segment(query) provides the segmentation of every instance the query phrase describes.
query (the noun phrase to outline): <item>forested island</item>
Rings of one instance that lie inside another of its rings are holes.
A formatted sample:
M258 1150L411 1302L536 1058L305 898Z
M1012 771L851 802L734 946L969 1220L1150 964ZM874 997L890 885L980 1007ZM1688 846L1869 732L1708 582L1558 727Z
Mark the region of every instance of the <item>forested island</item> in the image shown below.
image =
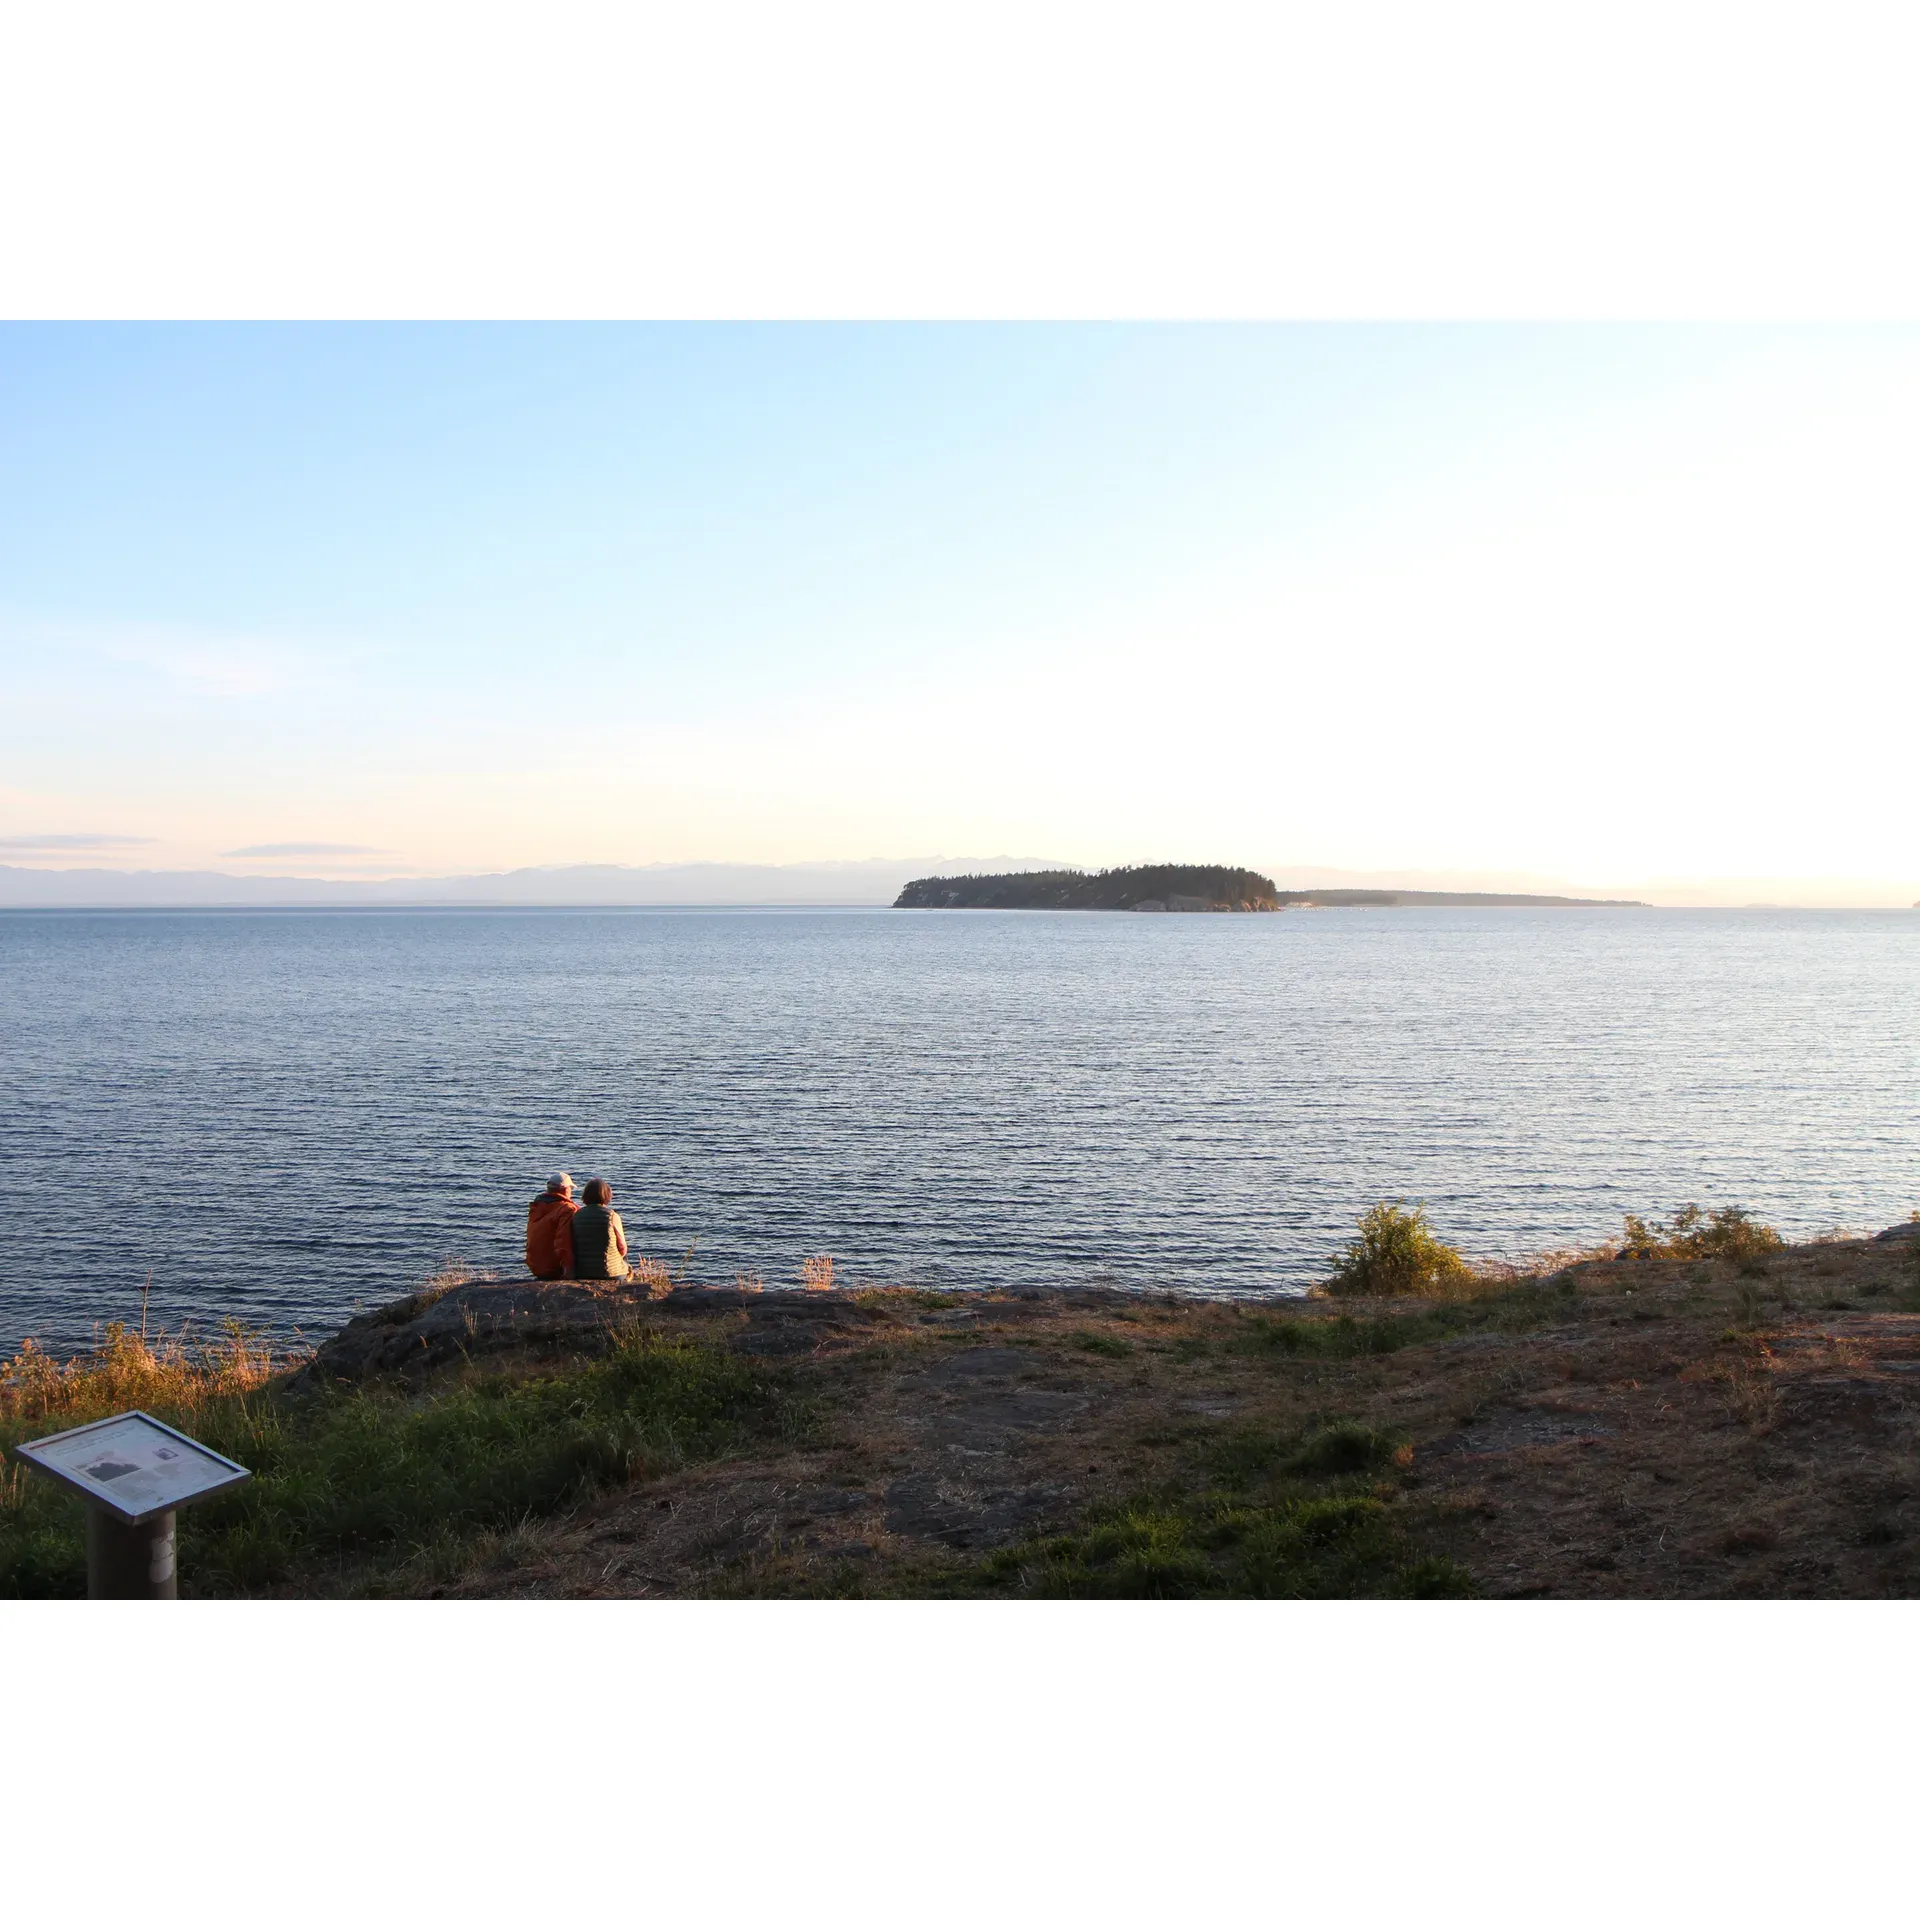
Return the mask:
M1249 870L1215 865L1158 865L1107 869L1091 874L1071 869L1010 874L926 878L907 883L894 903L896 907L1118 910L1192 912L1271 912L1283 904L1271 879Z
M1153 865L1104 869L1093 874L1071 869L992 875L934 876L908 882L894 903L897 908L973 908L1163 912L1271 912L1290 907L1493 906L1634 906L1640 902L1528 894L1362 889L1278 890L1270 878L1246 869L1214 865Z

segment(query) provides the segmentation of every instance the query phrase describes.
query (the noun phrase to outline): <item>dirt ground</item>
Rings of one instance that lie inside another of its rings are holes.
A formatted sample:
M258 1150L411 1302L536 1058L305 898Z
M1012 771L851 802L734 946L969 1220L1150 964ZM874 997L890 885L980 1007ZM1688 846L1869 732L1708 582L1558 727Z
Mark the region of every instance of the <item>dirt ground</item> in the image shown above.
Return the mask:
M622 1310L729 1344L782 1370L810 1407L802 1437L629 1488L486 1542L463 1577L430 1589L449 1596L853 1595L950 1591L998 1549L1080 1525L1135 1498L1195 1486L1224 1443L1307 1436L1335 1421L1360 1422L1392 1440L1393 1463L1376 1486L1415 1549L1454 1560L1483 1596L1894 1596L1920 1592L1920 1241L1910 1237L1795 1247L1747 1264L1589 1261L1547 1279L1484 1287L1447 1302L1202 1304L1082 1290L746 1295L690 1290ZM488 1365L488 1326L586 1325L593 1315L578 1299L542 1307L524 1286L499 1288L491 1322L476 1289L438 1304L442 1323L458 1316L465 1364ZM434 1340L400 1324L355 1359L357 1369L434 1361ZM1392 1351L1354 1352L1384 1329Z

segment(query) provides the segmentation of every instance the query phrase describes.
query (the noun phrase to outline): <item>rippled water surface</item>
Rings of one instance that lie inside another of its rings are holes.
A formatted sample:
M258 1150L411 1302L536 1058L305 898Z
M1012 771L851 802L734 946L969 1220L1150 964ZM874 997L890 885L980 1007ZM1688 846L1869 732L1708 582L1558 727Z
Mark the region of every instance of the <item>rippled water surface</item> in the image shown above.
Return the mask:
M1384 1196L1425 1200L1440 1229L1472 1252L1510 1255L1605 1236L1625 1211L1737 1200L1793 1232L1892 1223L1920 1202L1920 914L1395 910L1247 916L841 913L1 914L0 1339L83 1336L97 1320L133 1312L150 1269L154 1319L322 1329L456 1256L513 1268L527 1200L550 1167L609 1177L637 1248L677 1258L695 1238L694 1277L792 1279L804 1255L831 1251L848 1281L1080 1280L1238 1291L1305 1286L1361 1208Z

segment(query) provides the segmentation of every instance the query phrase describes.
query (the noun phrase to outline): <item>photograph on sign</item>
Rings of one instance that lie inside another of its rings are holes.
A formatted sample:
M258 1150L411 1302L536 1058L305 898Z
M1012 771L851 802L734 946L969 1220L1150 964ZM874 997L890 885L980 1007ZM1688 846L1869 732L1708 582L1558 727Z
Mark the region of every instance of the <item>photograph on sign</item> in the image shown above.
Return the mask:
M249 1477L247 1470L137 1411L23 1445L18 1451L25 1457L129 1518L136 1520L176 1506Z

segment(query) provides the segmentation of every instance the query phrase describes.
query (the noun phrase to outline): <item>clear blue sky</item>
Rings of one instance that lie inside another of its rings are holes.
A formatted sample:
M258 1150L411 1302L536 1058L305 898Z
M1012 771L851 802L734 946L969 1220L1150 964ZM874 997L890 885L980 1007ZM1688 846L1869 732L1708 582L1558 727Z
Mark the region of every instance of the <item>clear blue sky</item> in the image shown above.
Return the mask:
M12 327L0 331L0 860L287 871L446 871L576 859L783 859L1012 852L1560 874L1587 880L1741 873L1916 880L1909 801L1874 756L1909 758L1920 601L1909 559L1920 433L1920 335L1910 330L878 326Z

